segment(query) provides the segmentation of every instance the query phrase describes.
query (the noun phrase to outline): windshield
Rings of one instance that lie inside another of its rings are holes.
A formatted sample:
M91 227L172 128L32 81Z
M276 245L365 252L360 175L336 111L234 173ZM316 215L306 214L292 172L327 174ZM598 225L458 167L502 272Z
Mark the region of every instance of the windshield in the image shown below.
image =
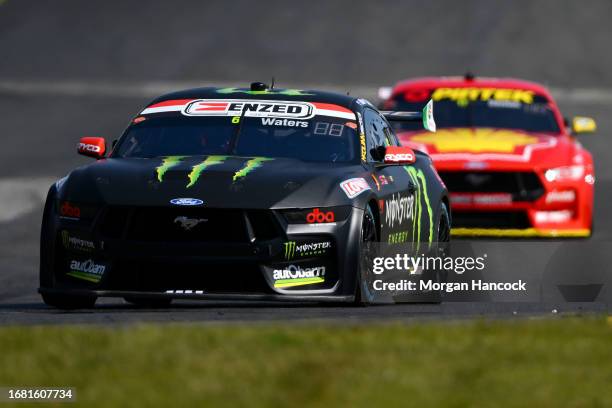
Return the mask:
M437 128L452 128L475 127L507 129L558 134L560 130L553 110L546 99L530 91L514 90L504 90L503 98L496 98L495 90L484 88L457 88L444 93L444 87L431 92L427 91L418 95L428 97L419 101L411 101L416 94L412 93L396 95L387 107L394 110L409 111L421 111L430 97L434 100L434 115ZM407 122L396 123L396 130L421 130L420 124Z
M231 155L249 157L289 158L315 162L335 162L339 163L354 162L358 157L358 144L357 125L355 121L344 118L317 115L309 119L301 120L283 118L224 116L220 117L206 116L193 117L173 114L164 116L138 117L126 131L113 153L113 157L134 158L148 158L170 156L211 155Z

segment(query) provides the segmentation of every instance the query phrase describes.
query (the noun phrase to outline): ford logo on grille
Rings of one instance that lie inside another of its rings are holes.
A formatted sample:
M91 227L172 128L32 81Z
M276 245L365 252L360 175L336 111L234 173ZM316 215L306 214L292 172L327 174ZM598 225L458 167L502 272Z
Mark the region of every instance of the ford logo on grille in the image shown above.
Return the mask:
M197 206L205 204L202 200L193 198L176 198L171 200L170 199L170 203L174 205L189 206Z

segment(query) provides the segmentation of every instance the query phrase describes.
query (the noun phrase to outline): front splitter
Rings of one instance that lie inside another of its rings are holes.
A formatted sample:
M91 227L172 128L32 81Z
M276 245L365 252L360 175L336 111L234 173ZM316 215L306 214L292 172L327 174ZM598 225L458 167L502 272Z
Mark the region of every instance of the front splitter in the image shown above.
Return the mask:
M354 296L346 295L291 295L269 294L211 293L178 293L156 292L128 291L102 290L70 290L46 288L39 288L38 292L42 294L68 295L75 296L114 297L122 298L126 297L135 298L158 299L178 299L201 300L208 300L265 301L294 302L337 302L346 303L354 301Z
M518 237L525 238L589 238L591 234L591 229L538 229L534 228L518 229L505 229L483 228L451 228L451 235L455 237L485 237L504 238L502 237L514 238Z

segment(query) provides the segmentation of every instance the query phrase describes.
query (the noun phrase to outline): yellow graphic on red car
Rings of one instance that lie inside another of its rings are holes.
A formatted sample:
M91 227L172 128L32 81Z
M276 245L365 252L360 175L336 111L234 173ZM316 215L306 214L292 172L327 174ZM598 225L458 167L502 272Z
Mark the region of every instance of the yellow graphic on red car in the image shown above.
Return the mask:
M529 90L518 89L496 88L463 87L459 88L439 88L434 91L431 98L435 101L447 100L458 101L487 101L491 100L520 102L521 103L529 104L533 103L534 97L534 92Z
M462 77L435 77L413 78L398 82L382 105L387 109L410 111L418 109L430 99L434 102L438 130L434 135L410 123L395 123L396 134L402 144L429 155L435 168L448 190L452 217L451 236L528 237L564 237L573 238L590 236L593 222L594 172L592 155L579 140L579 135L596 131L596 123L592 118L577 116L572 121L565 119L549 90L537 83L519 79L477 77L470 73Z
M439 153L450 153L455 152L478 153L488 152L505 153L515 153L517 148L538 142L537 138L524 133L509 130L481 128L475 129L462 128L460 129L443 129L439 130L434 134L428 132L415 135L411 137L411 141L426 144L432 146Z

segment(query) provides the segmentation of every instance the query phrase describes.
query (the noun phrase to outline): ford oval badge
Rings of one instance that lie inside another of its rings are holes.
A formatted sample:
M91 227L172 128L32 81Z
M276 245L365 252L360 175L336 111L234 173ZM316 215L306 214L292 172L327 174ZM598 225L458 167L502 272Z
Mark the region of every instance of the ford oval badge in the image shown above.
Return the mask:
M187 206L197 206L205 204L202 200L193 198L176 198L171 200L170 199L170 203L174 205Z

